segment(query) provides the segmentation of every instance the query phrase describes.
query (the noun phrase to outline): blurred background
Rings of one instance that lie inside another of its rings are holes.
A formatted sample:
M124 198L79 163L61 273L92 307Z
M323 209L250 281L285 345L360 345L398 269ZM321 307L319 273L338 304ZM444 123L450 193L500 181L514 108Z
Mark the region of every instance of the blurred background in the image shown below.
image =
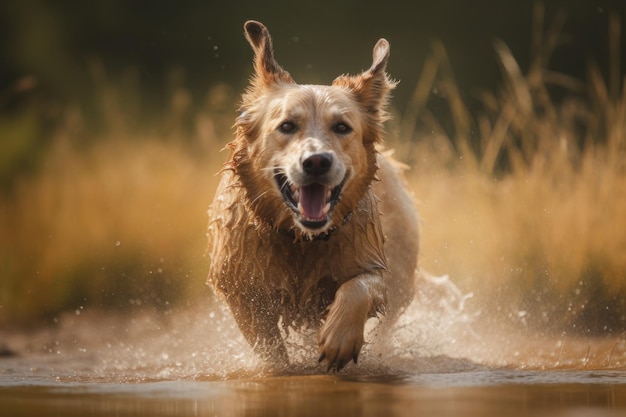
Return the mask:
M626 330L626 92L624 88L626 3L620 0L514 1L483 0L302 2L298 1L183 2L65 1L5 1L0 8L0 317L0 326L22 326L53 322L60 313L90 308L123 310L152 309L159 311L211 302L212 292L204 283L209 260L205 255L206 212L218 180L215 175L227 154L219 152L231 138L238 99L250 76L252 53L243 36L242 25L248 18L263 21L273 34L277 60L301 83L330 83L339 73L355 73L370 66L372 45L383 36L393 45L389 73L400 82L394 97L387 147L397 149L396 157L412 166L407 176L423 220L421 265L426 271L448 275L465 292L474 293L474 303L497 318L553 331L589 334L620 334Z

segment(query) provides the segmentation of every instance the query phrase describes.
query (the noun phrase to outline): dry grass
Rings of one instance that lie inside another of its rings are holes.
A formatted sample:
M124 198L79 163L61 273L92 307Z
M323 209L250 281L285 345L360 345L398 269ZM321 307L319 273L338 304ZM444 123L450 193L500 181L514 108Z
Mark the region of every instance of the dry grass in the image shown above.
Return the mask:
M612 69L606 82L595 64L589 65L589 77L586 83L550 71L546 66L564 17L559 16L543 34L542 9L538 6L535 19L542 32L535 34L535 55L530 69L524 74L505 45L497 41L495 45L501 63L504 83L498 92L481 93L482 110L470 112L457 89L442 46L434 43L432 58L427 62L408 114L402 119L421 122L422 130L411 131L403 124L401 137L414 139L400 154L408 155L415 167L411 179L421 203L420 210L424 219L422 265L431 272L450 275L466 289L475 293L482 309L518 321L520 317L540 325L589 333L620 332L626 325L626 153L626 89ZM443 92L448 100L456 134L449 138L426 107L424 93L435 88ZM609 28L613 54L619 52L619 20L612 15ZM557 103L552 97L556 85L565 97ZM618 66L619 56L610 56L610 67Z
M400 140L389 141L399 157L414 166L409 175L423 221L421 266L434 274L447 274L465 290L475 292L475 304L494 317L587 332L620 331L626 327L626 215L626 88L614 69L604 79L596 66L590 65L588 81L582 82L548 70L549 57L557 42L560 16L544 32L541 9L536 9L535 60L524 74L504 44L495 44L502 65L504 84L500 90L481 94L481 111L470 110L457 87L443 47L435 43L407 111L397 122ZM72 122L58 132L39 172L18 180L12 192L4 194L0 203L0 324L52 316L63 310L92 306L178 305L210 292L203 286L208 260L204 258L206 213L216 182L214 175L226 155L215 152L229 139L234 99L222 88L209 95L205 109L191 116L184 89L175 89L163 134L142 138L123 125L127 117L116 113L115 94L103 88L100 96L111 130L90 146L81 145ZM454 134L448 136L426 105L434 87L444 96L449 106ZM609 26L614 43L619 39L619 21L613 17ZM556 85L564 98L555 102L552 92ZM185 130L183 121L192 119L194 128ZM612 67L620 60L611 56Z
M214 185L215 163L206 164L212 158L195 156L183 143L164 143L152 140L127 140L104 141L88 150L79 150L59 142L46 158L45 166L36 178L21 182L16 188L10 202L4 202L0 207L3 219L2 248L3 279L1 297L3 322L13 315L22 318L45 316L63 309L78 308L83 305L120 307L147 302L163 306L180 300L202 287L206 268L204 259L206 211Z
M104 85L97 92L107 133L98 138L85 133L83 117L77 109L68 109L64 125L48 140L51 144L37 173L16 178L11 189L0 195L0 323L18 323L52 317L64 310L78 310L86 306L128 308L147 305L165 308L208 293L204 283L208 269L205 248L206 211L217 183L216 174L225 155L219 153L225 140L217 140L233 121L223 116L225 100L232 101L224 87L217 87L208 95L206 108L193 116L193 134L189 137L181 133L190 130L180 113L191 113L185 103L185 89L179 88L172 93L172 106L165 119L153 121L162 133L140 137L125 122L129 117L114 112L123 96L116 90Z

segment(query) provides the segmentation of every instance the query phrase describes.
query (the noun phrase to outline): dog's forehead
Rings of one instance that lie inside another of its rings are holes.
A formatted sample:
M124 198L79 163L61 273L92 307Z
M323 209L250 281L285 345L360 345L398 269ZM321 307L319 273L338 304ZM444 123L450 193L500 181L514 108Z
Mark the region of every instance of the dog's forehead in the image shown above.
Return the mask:
M278 92L275 96L276 100L276 104L283 108L283 110L295 109L301 107L313 107L318 110L323 108L334 112L341 113L347 112L354 107L355 102L351 93L345 89L337 86L319 85L305 85L293 84L286 89Z

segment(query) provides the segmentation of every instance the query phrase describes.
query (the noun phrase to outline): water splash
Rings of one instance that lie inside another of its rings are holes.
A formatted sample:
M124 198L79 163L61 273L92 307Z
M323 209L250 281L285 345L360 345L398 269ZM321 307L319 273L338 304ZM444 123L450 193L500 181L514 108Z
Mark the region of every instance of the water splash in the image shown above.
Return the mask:
M214 298L201 305L164 312L145 311L129 315L106 313L84 309L61 316L55 326L29 332L10 332L0 330L0 344L8 346L19 355L3 362L3 373L32 381L107 381L216 380L283 374L324 374L324 368L317 363L316 332L304 329L286 329L285 335L291 362L280 369L270 369L257 358L242 336L227 307ZM476 306L472 293L464 293L446 276L437 277L420 272L415 299L397 323L389 325L383 320L371 319L366 325L366 341L357 366L347 366L341 373L346 376L391 375L408 376L429 373L461 372L482 367L501 367L525 369L626 369L626 335L610 339L570 337L532 331L522 323L530 315L518 312L516 325L501 326Z

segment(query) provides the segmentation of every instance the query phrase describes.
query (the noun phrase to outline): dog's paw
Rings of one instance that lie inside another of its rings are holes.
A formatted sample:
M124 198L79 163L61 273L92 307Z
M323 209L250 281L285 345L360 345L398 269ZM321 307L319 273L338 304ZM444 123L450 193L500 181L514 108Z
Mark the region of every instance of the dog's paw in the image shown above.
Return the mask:
M334 370L340 371L344 366L352 360L357 363L360 350L363 344L363 337L359 338L361 339L343 340L338 343L332 343L336 341L332 339L327 339L319 344L321 353L318 361L321 362L326 361L327 372Z
M352 360L356 364L361 349L364 343L364 329L366 317L366 313L360 312L352 312L352 314L342 314L342 309L331 307L328 317L326 321L320 330L318 339L320 352L319 362L326 361L327 372L333 370L339 371Z

